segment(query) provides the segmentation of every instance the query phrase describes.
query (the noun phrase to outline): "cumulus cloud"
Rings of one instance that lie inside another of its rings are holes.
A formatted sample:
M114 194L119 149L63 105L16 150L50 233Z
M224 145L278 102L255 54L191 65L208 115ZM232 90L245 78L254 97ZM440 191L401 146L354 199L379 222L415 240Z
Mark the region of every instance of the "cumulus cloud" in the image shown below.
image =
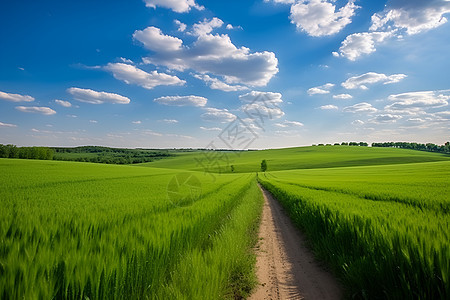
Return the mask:
M31 102L35 100L36 99L32 97L27 95L23 95L10 93L0 91L0 99L13 102Z
M282 98L282 94L273 92L268 92L253 91L239 96L240 101L244 103L243 104L240 109L245 112L249 117L262 119L263 118L270 119L274 119L281 118L285 114L279 106L283 101ZM258 123L258 126L260 127L263 125Z
M137 125L143 123L139 120L135 120L137 121L133 121L130 123L135 124Z
M162 34L161 29L151 26L143 30L136 30L133 35L133 38L139 41L148 49L157 52L173 52L181 50L183 42L181 39L167 35Z
M183 32L187 29L187 25L178 20L174 20L174 23L178 26L178 30L179 32Z
M354 61L363 55L372 53L376 51L375 46L388 38L393 36L393 32L365 32L361 33L355 33L350 35L346 37L344 41L342 42L338 52L333 52L333 55L336 56L344 57L352 61Z
M205 7L199 5L194 1L196 0L144 0L146 6L152 8L156 8L157 6L162 7L173 10L175 12L180 13L184 13L188 12L193 8L197 9L198 10L203 10L204 8Z
M380 114L378 115L377 115L373 118L369 120L369 122L374 123L393 123L402 118L403 117L399 115L385 114Z
M250 49L243 47L238 48L232 43L230 37L226 34L218 35L220 34L203 33L197 36L196 40L191 45L184 45L181 39L163 34L159 28L153 27L149 27L141 31L136 31L132 36L137 40L143 43L146 48L155 52L152 56L143 58L144 63L167 67L173 70L183 71L187 69L191 69L200 74L208 74L222 77L227 84L243 84L253 86L265 86L278 71L278 61L273 52L264 51L262 52L250 52Z
M329 83L319 86L308 89L307 93L310 95L319 94L327 94L331 92L329 90L333 87L334 87L334 84L330 83Z
M205 18L204 20L193 25L193 30L190 34L195 35L197 36L209 34L216 28L221 28L224 23L222 20L216 17L214 17L210 20L209 20Z
M236 118L236 116L228 111L227 109L207 108L205 108L206 112L201 115L201 118L206 121L216 122L225 123L234 121Z
M55 103L64 107L70 107L73 105L68 101L67 101L55 99Z
M180 79L176 76L169 75L164 73L160 73L155 70L148 73L132 65L121 63L109 63L103 68L113 74L114 78L121 80L128 84L135 84L147 89L152 89L157 86L166 85L183 85L187 82Z
M406 1L402 0L394 0L388 2L385 9L379 13L375 13L372 17L372 23L370 30L375 31L386 30L389 28L393 28L405 30L407 34L411 35L435 28L446 23L447 19L443 15L450 13L450 1L434 0L429 0L425 1L419 0Z
M343 111L347 112L358 113L370 113L375 112L378 110L375 108L370 104L366 102L362 102L354 105L350 106L344 108Z
M329 105L325 105L318 107L322 110L338 110L338 107L334 105L330 104Z
M220 90L228 92L248 90L248 87L240 85L230 85L216 78L212 78L211 76L207 75L198 74L194 74L193 76L198 79L203 81L212 89Z
M290 121L286 120L281 123L275 123L274 125L278 127L285 128L297 127L301 127L305 125L304 124L300 122L296 121Z
M51 115L56 114L56 111L48 107L43 107L31 106L25 107L27 106L17 106L16 109L22 112L31 113L36 113L46 115Z
M383 82L383 84L389 84L396 83L402 80L408 76L404 74L400 74L386 75L381 73L369 72L358 76L351 77L341 84L344 88L349 89L362 89L364 90L368 89L367 84L372 84L376 83Z
M336 99L343 99L341 100L352 99L353 97L353 96L349 94L336 94L338 95L333 95L333 98Z
M335 5L332 2L324 0L301 0L291 6L291 11L290 18L292 23L295 24L298 29L305 32L311 36L326 36L335 34L342 30L347 25L351 23L351 19L354 15L356 9L360 7L355 5L353 0L351 0L344 6L337 10Z
M7 127L11 128L13 127L17 127L17 125L13 124L6 123L0 122L0 127Z
M160 104L172 106L192 106L201 107L205 106L207 102L207 98L199 96L190 95L188 96L167 96L161 97L154 99L154 102L156 102Z
M117 94L105 92L100 92L89 89L85 89L73 87L66 91L71 94L74 98L76 100L87 103L94 104L112 103L113 104L126 104L130 103L130 99L126 97Z

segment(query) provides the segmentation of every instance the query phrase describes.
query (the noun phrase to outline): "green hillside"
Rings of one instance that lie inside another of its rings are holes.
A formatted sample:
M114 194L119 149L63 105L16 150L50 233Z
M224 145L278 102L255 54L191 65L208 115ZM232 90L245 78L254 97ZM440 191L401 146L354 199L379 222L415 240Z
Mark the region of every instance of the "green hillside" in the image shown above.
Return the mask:
M450 160L450 155L420 151L392 148L381 148L346 146L311 146L309 147L304 147L277 149L254 151L230 152L209 152L201 151L185 153L180 153L173 157L162 160L137 165L151 167L181 169L203 171L201 163L213 172L231 173L230 165L233 165L236 173L249 172L258 172L260 169L260 164L263 159L267 160L268 166L268 171L323 168L376 165L399 164L425 162L444 161Z

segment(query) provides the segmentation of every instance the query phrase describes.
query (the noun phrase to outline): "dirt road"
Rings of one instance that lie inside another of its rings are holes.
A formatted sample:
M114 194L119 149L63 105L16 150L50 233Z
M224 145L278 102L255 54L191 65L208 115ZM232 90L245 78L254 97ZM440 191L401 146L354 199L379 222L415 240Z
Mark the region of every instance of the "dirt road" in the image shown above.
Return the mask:
M284 212L280 204L273 198L271 194L262 188L265 200L259 236L260 238L259 248L257 251L257 272L259 283L258 287L255 292L249 299L253 300L274 299L341 299L342 295L341 289L336 280L317 263L312 254L305 246L305 239L299 231L294 226L289 218Z

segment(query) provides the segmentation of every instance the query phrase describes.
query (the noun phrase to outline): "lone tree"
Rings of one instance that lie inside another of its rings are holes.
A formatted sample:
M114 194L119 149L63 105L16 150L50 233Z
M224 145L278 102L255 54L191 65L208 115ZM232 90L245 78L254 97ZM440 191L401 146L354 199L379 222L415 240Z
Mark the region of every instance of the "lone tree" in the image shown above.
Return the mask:
M234 172L235 170L235 169L234 165L231 165L230 168L231 168L231 172Z
M266 160L262 160L261 165L261 171L264 172L267 170L267 164Z

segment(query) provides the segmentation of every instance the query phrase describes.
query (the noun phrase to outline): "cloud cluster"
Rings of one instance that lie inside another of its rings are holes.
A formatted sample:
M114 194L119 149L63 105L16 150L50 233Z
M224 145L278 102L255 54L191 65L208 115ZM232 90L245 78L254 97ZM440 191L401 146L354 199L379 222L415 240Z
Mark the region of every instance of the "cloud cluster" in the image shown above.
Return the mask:
M290 121L286 120L281 123L275 123L274 125L278 127L285 128L300 127L304 126L304 124L300 122L296 121Z
M166 86L171 85L177 86L184 85L186 81L180 79L176 76L168 75L170 74L160 73L155 70L149 73L146 72L134 66L129 64L119 63L109 63L103 68L113 74L114 78L121 80L128 84L135 84L147 89L152 89L157 86L166 85Z
M72 87L67 90L68 94L69 93L73 96L75 100L82 102L93 104L101 104L105 103L120 104L126 104L130 103L130 99L126 97L117 94L105 92L100 92L89 89L85 89Z
M407 1L403 0L389 0L383 11L374 14L371 18L371 25L368 32L356 33L349 35L342 43L338 52L333 52L333 55L344 57L353 61L359 58L363 55L372 53L376 51L376 46L386 40L392 37L401 37L404 33L412 35L432 29L445 24L447 20L444 15L450 13L450 1L442 0L428 0L430 1L416 0Z
M35 100L36 99L32 97L27 95L23 95L10 93L0 91L0 99L13 102L31 102Z
M333 98L336 99L346 100L347 99L352 99L353 97L352 95L348 94L336 94L338 95L333 95Z
M368 89L367 84L373 84L383 82L383 84L389 84L396 83L402 80L408 76L404 74L400 74L386 75L381 73L370 72L357 76L351 77L341 84L343 88L350 89L361 89L365 90Z
M335 86L335 85L331 83L328 83L326 84L308 89L307 92L310 96L316 94L326 94L330 93L330 89Z
M325 105L318 107L322 110L338 110L338 107L334 105L330 104L329 105Z
M305 32L311 36L327 36L335 34L341 31L346 26L351 23L351 18L355 15L355 10L360 7L354 4L354 0L350 0L346 5L337 10L333 2L335 1L317 0L301 0L292 5L290 17L292 23L295 24L298 29Z
M448 101L450 98L450 96L445 94L438 91L421 91L417 92L411 92L391 95L387 98L394 103L385 106L385 111L400 114L414 115L421 114L425 113L424 109L434 108L438 108L443 107L448 105Z
M36 113L46 115L51 115L56 114L56 111L48 107L29 106L17 106L16 109L22 112L29 113Z
M193 8L197 9L198 10L203 10L204 8L205 7L199 5L194 1L196 0L144 0L146 6L151 8L155 8L158 6L173 10L175 12L180 13L184 13L188 12Z
M192 106L201 107L205 106L207 102L207 98L199 96L190 95L188 96L165 96L154 99L154 102L156 102L160 104L171 106Z
M395 123L397 120L402 119L402 116L398 115L386 114L378 114L373 118L369 120L369 122L378 124L383 123Z
M196 40L190 45L184 45L181 39L163 34L159 28L153 27L149 27L143 30L137 30L133 35L134 39L141 42L145 48L154 52L151 56L143 58L144 63L160 66L164 66L169 69L181 71L189 69L193 70L197 73L206 74L222 77L227 84L243 84L253 86L265 86L278 71L278 61L273 52L264 51L262 52L250 52L250 49L243 47L238 48L232 43L230 37L226 34L211 34L209 31L224 23L218 19L209 21L205 20L200 24L196 24L198 28L193 30L197 36Z

